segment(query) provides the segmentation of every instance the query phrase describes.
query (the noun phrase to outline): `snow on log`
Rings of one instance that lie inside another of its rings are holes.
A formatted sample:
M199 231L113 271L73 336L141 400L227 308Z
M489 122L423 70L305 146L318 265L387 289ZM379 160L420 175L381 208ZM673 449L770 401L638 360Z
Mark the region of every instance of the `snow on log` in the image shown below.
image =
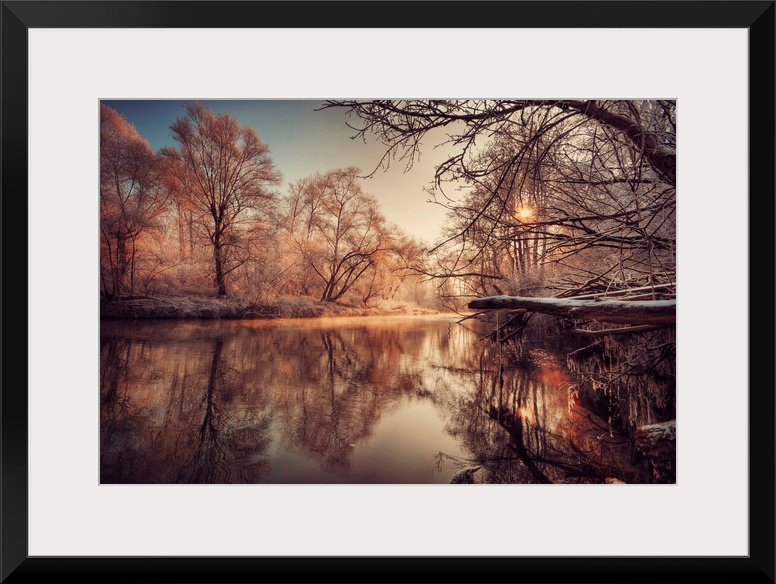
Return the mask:
M499 295L475 299L468 304L469 309L523 309L567 318L624 324L646 324L659 325L674 324L676 320L676 300L632 301L608 300L578 300L571 298L540 298Z
M675 456L676 440L676 421L672 420L667 422L653 424L642 426L636 429L635 436L635 444L638 449L650 456L658 458Z

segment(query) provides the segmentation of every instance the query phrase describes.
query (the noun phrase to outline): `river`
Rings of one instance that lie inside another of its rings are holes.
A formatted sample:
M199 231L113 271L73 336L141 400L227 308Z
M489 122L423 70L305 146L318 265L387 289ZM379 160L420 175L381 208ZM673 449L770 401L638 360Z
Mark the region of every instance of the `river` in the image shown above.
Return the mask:
M611 431L592 406L580 398L562 353L532 348L530 366L520 365L501 348L484 338L489 331L486 324L453 316L390 317L214 321L102 321L100 352L100 475L102 484L257 483L308 484L446 484L461 468L479 466L474 481L494 483L600 483L612 478L642 483L641 467L631 463L628 439Z

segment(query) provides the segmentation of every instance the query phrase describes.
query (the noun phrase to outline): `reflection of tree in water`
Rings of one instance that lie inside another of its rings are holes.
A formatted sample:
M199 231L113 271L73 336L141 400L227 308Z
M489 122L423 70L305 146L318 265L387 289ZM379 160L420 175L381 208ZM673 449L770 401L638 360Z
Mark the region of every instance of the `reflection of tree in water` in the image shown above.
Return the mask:
M611 427L595 413L582 406L570 375L549 353L534 351L528 368L517 368L490 345L483 347L478 375L470 394L459 397L450 430L461 437L472 452L476 453L476 462L484 466L486 482L494 483L599 483L614 479L640 483L649 482L646 466L632 463L630 441Z
M272 382L277 389L275 407L288 449L307 455L314 452L326 472L345 477L352 467L354 447L371 439L377 424L410 400L425 400L444 410L450 388L449 369L451 344L469 346L471 339L469 333L461 327L454 326L447 330L436 323L426 328L371 326L322 326L312 335L308 329L287 332L281 340L262 348L264 352L280 351L287 359L293 354L293 366Z
M487 326L481 332L458 325L418 327L316 325L310 326L281 326L276 329L226 324L201 327L188 324L180 335L174 327L159 327L160 338L149 333L155 327L139 328L129 336L104 334L101 352L101 482L148 483L262 482L286 476L280 471L273 475L270 461L275 452L290 453L315 464L304 477L346 481L353 469L355 447L369 443L381 420L415 402L426 402L442 415L446 429L463 447L452 455L473 457L460 464L484 464L476 478L490 482L600 482L613 476L629 482L640 482L640 465L630 465L628 444L595 413L595 405L573 395L569 371L547 355L533 350L531 367L499 353L498 345L487 340ZM440 449L430 444L428 456Z
M143 357L145 342L104 339L102 355L102 404L101 481L105 483L257 483L271 470L266 453L269 443L270 417L259 409L249 411L234 402L247 402L242 377L223 363L224 341L219 337L214 340L210 355L199 346L195 352L187 348L179 354L168 346L155 346L153 360ZM210 357L205 376L198 372L203 359L191 355ZM167 360L173 362L172 371L153 370ZM119 377L124 377L124 389L121 395L114 388Z
M115 436L136 431L140 426L138 409L132 406L128 393L127 366L130 358L131 342L110 338L101 340L101 357L103 364L101 371L101 435L100 456L103 481L105 476L121 476L126 473L130 475L134 457L143 453L128 456L117 442Z
M175 483L255 483L269 471L269 462L264 455L270 443L268 434L270 418L263 415L255 424L245 427L237 427L233 420L233 408L230 403L234 399L235 381L221 363L223 338L216 337L207 387L203 420L198 432L186 435L192 448L191 458L180 467ZM224 406L219 405L219 397Z
M296 354L299 365L297 375L286 381L289 388L276 404L283 423L285 439L297 450L316 453L328 472L344 473L351 468L353 448L356 444L369 438L377 421L390 410L390 404L397 398L403 387L402 383L393 383L399 376L389 379L383 368L392 366L377 359L378 343L383 343L382 357L395 355L396 339L381 339L376 342L366 328L344 330L326 329L319 331L320 343L311 343L308 336L301 337Z
M105 327L102 367L103 482L261 482L270 476L269 447L306 457L331 476L345 477L352 467L354 446L368 442L380 420L400 408L409 399L435 401L440 388L428 380L442 375L442 371L423 372L421 366L432 351L438 363L449 357L439 350L437 325L421 331L408 327L302 325L280 327L276 330L225 323L174 323L162 326L111 323ZM122 355L117 347L107 348L121 338ZM123 391L120 410L117 395Z

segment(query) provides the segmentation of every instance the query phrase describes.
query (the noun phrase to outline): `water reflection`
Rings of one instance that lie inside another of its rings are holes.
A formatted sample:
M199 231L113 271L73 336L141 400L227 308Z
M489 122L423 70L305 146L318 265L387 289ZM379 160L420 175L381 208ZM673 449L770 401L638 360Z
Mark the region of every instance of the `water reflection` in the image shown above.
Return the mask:
M640 483L639 465L631 462L626 440L609 433L609 426L575 399L572 380L553 354L535 350L531 368L514 366L486 337L488 331L477 323L457 324L454 317L388 317L273 321L198 321L103 322L101 334L101 483L447 483L456 469L475 462L484 466L480 476L489 482L551 483L560 482L602 482L609 476Z
M649 482L647 466L633 450L629 440L583 404L593 407L590 401L581 398L574 379L563 364L560 356L540 349L529 352L530 360L521 367L511 366L499 355L495 357L496 365L487 369L485 360L474 392L462 403L457 420L466 421L460 432L466 445L476 454L477 460L487 461L488 483L600 483L614 480L631 483Z

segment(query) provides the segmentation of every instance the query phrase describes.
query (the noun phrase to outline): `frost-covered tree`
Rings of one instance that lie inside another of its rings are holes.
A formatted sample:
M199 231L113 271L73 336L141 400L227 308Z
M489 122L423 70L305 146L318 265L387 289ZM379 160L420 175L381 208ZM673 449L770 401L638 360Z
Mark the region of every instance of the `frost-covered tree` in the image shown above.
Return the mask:
M105 104L100 104L100 236L101 293L108 298L134 294L137 281L138 269L137 263L138 249L142 236L154 228L157 220L164 211L168 200L168 192L163 181L163 164L149 144L121 114Z
M290 187L288 199L288 229L303 265L318 284L320 291L320 299L326 301L336 301L344 295L369 271L373 269L381 254L389 249L392 240L388 224L379 209L376 199L362 190L359 180L359 169L351 167L332 171L299 180Z
M234 116L227 114L218 115L200 102L186 104L186 116L177 120L170 126L177 148L164 147L160 153L171 161L171 172L175 179L177 196L196 221L205 228L213 252L214 282L219 296L226 296L226 276L245 261L239 253L245 231L261 213L273 207L278 197L274 189L281 181L281 174L275 167L267 144L262 142L255 130L247 125L241 125Z

